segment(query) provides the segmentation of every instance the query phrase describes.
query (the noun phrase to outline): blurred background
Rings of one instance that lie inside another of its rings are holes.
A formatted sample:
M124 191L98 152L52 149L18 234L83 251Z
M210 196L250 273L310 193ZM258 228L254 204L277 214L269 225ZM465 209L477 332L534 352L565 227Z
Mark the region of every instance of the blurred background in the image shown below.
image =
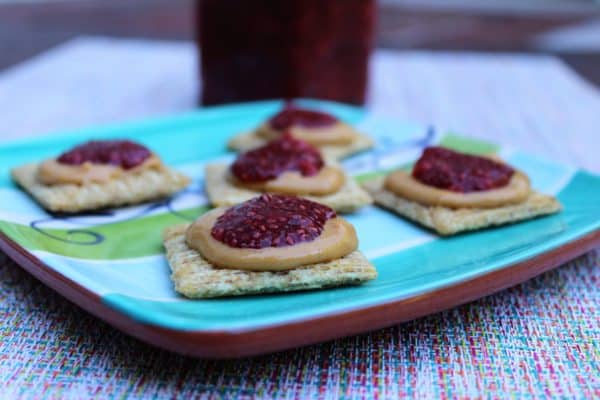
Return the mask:
M375 46L379 48L400 49L472 50L476 51L549 53L558 55L589 81L600 84L600 2L593 0L378 0L377 5L378 21L375 34ZM0 0L0 71L47 49L80 35L98 35L118 37L181 40L194 39L195 0Z
M588 150L594 147L595 128L600 124L600 98L596 89L600 84L600 0L167 0L0 0L0 109L2 113L1 140L188 111L202 104L216 104L260 99L311 97L365 105L373 113L410 121L430 122L448 129L495 141L518 144L523 149L595 169L596 157ZM568 157L562 146L547 138L569 132L572 150Z

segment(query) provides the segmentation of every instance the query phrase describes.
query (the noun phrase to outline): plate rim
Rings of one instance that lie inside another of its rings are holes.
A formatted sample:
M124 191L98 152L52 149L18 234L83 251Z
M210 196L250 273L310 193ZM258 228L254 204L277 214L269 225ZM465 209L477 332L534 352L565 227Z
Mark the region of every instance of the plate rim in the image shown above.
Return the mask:
M152 345L187 356L214 359L227 359L260 355L373 331L446 310L481 298L518 284L557 267L570 260L591 250L600 245L600 229L596 229L550 250L494 271L414 296L335 313L246 329L214 330L180 330L143 323L132 318L103 302L101 297L46 265L38 258L0 231L0 249L18 265L46 285L68 300L122 332Z

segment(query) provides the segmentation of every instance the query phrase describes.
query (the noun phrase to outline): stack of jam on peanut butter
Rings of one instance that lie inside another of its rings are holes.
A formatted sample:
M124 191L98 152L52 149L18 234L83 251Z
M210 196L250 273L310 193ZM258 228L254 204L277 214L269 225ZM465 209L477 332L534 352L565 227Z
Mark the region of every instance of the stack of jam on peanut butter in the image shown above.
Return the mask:
M483 191L506 186L509 182L514 173L514 169L507 165L490 159L456 152L442 147L435 146L426 148L413 169L412 176L423 183L437 188L462 193Z

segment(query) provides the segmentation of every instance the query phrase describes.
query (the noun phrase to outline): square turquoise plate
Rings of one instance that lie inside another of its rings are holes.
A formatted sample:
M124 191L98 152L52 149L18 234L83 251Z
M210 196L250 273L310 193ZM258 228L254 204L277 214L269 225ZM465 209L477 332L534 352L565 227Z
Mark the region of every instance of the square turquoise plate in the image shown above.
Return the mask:
M425 145L439 144L477 154L496 153L530 176L534 189L556 196L565 208L561 213L516 224L443 238L439 237L384 210L370 206L346 218L356 227L362 252L376 265L379 278L361 286L280 294L190 301L174 292L160 240L164 227L192 220L209 208L203 189L203 165L208 161L233 159L224 146L229 137L254 127L282 107L280 100L209 108L188 114L58 134L0 145L0 247L25 269L81 307L127 333L148 342L180 353L203 357L224 358L265 353L377 329L465 303L529 279L600 244L600 178L589 173L478 140L463 137L422 124L409 123L367 114L362 109L330 102L302 100L305 105L330 112L376 139L376 148L344 160L344 166L359 182L414 162ZM170 165L192 177L194 183L173 198L159 202L75 216L50 215L12 183L9 172L12 167L49 158L89 138L130 138L149 146Z

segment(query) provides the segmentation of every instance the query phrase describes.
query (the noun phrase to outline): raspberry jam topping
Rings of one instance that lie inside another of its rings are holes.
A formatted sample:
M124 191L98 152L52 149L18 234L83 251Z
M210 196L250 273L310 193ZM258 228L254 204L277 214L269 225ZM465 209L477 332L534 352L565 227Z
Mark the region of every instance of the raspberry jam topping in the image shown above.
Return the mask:
M324 165L323 160L318 150L311 145L303 141L295 139L288 133L284 133L281 137L257 149L249 151L240 155L232 165L231 170L234 176L242 182L262 182L276 178L282 173L286 171L297 171L303 176L311 176L317 174Z
M482 191L502 187L508 184L514 172L512 168L506 165L487 158L465 154L437 146L426 148L414 167L412 174L414 178L427 185L433 186L441 189L464 193Z
M270 126L274 129L279 131L283 131L293 126L299 126L309 128L316 128L329 126L337 123L338 119L329 114L323 112L298 108L296 106L288 104L284 109L272 117L269 121Z
M151 152L145 147L139 144L125 140L106 140L104 141L90 141L74 148L64 153L57 158L58 162L65 164L76 165L80 165L85 162L89 162L97 164L108 164L122 167L124 169L130 169L144 162L147 158L151 156Z
M325 224L329 219L337 217L335 211L327 206L300 197L269 194L264 194L229 209L217 219L211 231L213 238L231 247L259 249L269 247L278 247L291 246L298 243L312 241L322 233Z

